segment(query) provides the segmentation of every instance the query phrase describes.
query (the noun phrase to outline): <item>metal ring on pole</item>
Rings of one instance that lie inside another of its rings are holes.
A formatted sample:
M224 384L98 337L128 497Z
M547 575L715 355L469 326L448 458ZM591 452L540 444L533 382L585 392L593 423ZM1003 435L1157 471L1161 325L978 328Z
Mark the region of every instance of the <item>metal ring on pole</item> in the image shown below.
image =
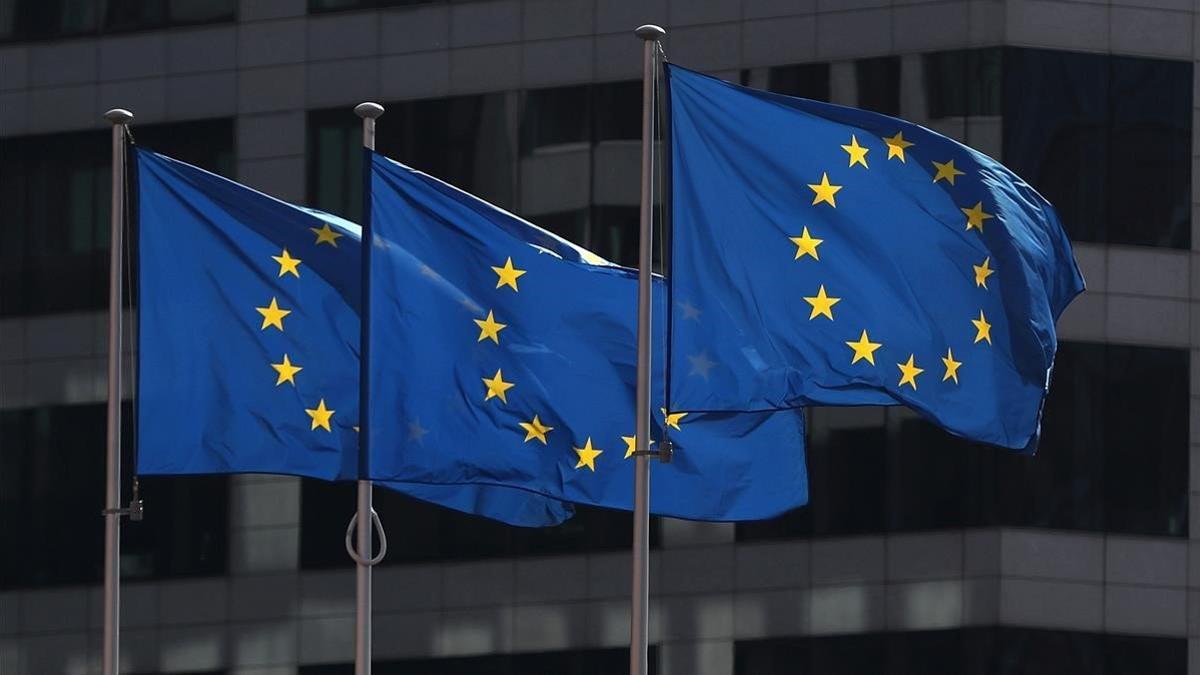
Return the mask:
M364 558L356 549L352 537L357 521L358 516L357 512L352 516L348 524L345 535L345 550L354 562L368 566L375 566L383 560L387 551L387 540L379 516L372 507L371 514L372 523L380 541L380 550L376 556L369 558Z

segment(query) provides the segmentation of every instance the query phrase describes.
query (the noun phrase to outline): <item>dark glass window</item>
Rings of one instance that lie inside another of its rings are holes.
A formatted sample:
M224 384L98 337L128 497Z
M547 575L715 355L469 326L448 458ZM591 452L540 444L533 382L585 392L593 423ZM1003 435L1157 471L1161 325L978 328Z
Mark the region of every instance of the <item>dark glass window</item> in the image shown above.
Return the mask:
M1188 350L1065 342L1059 348L1051 391L1046 404L1039 452L1034 457L968 442L949 434L899 408L854 410L821 408L811 410L807 452L810 481L810 504L775 519L737 525L737 538L747 540L996 525L1114 532L1159 536L1187 536L1188 526L1188 416L1190 357Z
M822 101L830 101L830 66L826 63L803 64L772 67L768 69L767 82L767 89L772 92Z
M374 492L374 504L391 540L405 542L404 546L390 548L383 564L394 564L529 555L547 555L628 549L632 540L632 515L628 512L579 506L574 517L559 526L547 528L522 528L436 506L379 486ZM304 480L302 484L301 533L301 565L305 568L344 567L347 563L346 553L339 547L329 545L329 541L339 541L353 512L355 501L355 485ZM651 541L658 546L658 520L652 520Z
M513 201L513 152L504 93L386 104L387 115L377 128L376 148L379 152L504 207L510 207ZM361 121L348 109L340 108L309 113L310 146L308 173L308 195L313 206L358 222L362 213L362 149Z
M889 115L896 116L900 114L900 81L901 75L900 58L896 56L885 56L854 61L857 98L857 107Z
M1001 114L1001 75L1002 53L997 47L987 49L959 50L924 54L924 82L928 117L932 119L987 116L995 116Z
M309 0L308 7L310 12L315 13L376 8L431 4L438 2L447 2L451 0Z
M0 411L0 430L4 443L0 458L0 549L23 553L0 558L0 588L89 583L100 581L103 565L103 527L100 512L104 507L105 405L93 404ZM144 520L122 526L122 577L137 579L223 574L227 568L228 506L228 480L224 477L199 476L195 477L154 477L141 479L141 494L146 506ZM125 413L124 466L133 467L135 437L129 405ZM127 500L131 490L128 479L122 493Z
M376 139L377 150L500 206L514 210L527 219L615 261L628 265L636 262L638 211L638 163L641 132L640 82L622 82L521 92L405 102L387 105L392 123L380 124ZM310 112L309 199L313 205L356 221L361 218L361 122L345 109Z
M1190 154L1192 127L1192 63L1032 49L1005 50L1004 162L1043 193L1056 207L1070 236L1075 240L1183 248L1190 248Z
M507 654L449 658L378 661L373 662L373 671L382 675L607 675L626 671L628 667L628 649L592 649L554 652ZM299 667L299 675L350 675L355 671L352 664L307 665ZM656 646L650 646L648 652L648 673L658 673L658 655Z
M1187 640L1179 638L1131 637L1102 634L1004 627L955 630L768 639L735 642L735 675L925 675L931 673L954 673L960 675L1059 675L1063 673L1087 673L1091 675L1184 675L1187 667Z
M0 316L27 315L102 308L107 305L108 261L111 184L111 134L107 132L82 132L0 139L0 198L5 207L2 217L5 236L0 239ZM228 119L135 127L132 132L137 143L179 159L225 175L233 175L233 122Z
M193 24L234 21L236 17L236 0L109 0L103 3L92 0L0 0L0 41L18 41L52 39L163 28Z

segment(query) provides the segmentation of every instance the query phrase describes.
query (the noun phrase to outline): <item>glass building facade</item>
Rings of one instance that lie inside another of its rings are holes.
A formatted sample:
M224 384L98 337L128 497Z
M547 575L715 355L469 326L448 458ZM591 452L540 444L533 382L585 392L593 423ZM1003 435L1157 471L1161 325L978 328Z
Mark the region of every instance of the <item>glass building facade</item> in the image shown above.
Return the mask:
M811 504L768 521L732 525L653 521L652 673L987 674L1200 672L1200 554L1192 534L1200 524L1200 464L1193 439L1200 297L1195 240L1195 12L1160 8L1090 14L1086 3L939 3L930 7L850 9L748 0L715 3L615 0L275 0L149 3L0 0L0 420L0 673L97 673L102 531L104 407L110 157L100 113L117 105L134 109L134 142L278 195L353 219L361 217L361 127L350 108L366 98L386 105L376 133L379 151L468 190L621 264L636 263L641 99L639 48L628 29L651 19L668 26L670 58L741 84L904 116L1001 159L1055 204L1075 244L1090 289L1067 313L1038 456L1026 457L952 438L903 408L816 408L807 413ZM143 478L146 519L123 528L127 673L352 673L353 573L341 543L355 488L290 477ZM393 546L376 574L376 673L621 673L626 663L630 514L587 507L556 529L521 530L448 511L379 489L375 501ZM1045 31L1049 16L1073 16L1072 30ZM126 429L126 467L139 449L136 434ZM948 44L942 33L959 29L968 37Z

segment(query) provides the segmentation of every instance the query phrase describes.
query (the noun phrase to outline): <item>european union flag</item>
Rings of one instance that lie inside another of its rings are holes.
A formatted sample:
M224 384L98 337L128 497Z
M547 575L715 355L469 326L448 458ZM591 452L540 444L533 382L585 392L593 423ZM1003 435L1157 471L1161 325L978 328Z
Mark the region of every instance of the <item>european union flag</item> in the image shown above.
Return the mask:
M1011 448L1034 450L1056 348L1055 319L1084 287L1069 242L1051 205L1011 171L979 152L922 127L879 114L744 88L674 66L668 66L671 114L672 234L671 394L681 410L771 410L813 404L908 404L955 434Z
M370 153L369 301L367 350L371 473L382 477L426 483L508 485L573 502L627 509L632 508L636 355L636 272L613 265L490 204L375 153ZM802 413L704 414L662 408L651 436L661 442L665 425L675 446L674 462L654 467L650 509L659 514L705 520L763 519L807 502ZM665 293L661 282L655 288L656 315L663 316ZM374 448L398 441L405 444L400 452L384 454ZM658 330L656 362L662 373L663 331ZM660 378L655 400L664 401Z
M274 473L333 480L371 478L358 464L360 233L358 226L319 212L295 207L192 166L137 148L139 260L138 474ZM394 482L384 485L430 502L523 525L550 525L570 517L571 506L524 491L500 487L423 485Z

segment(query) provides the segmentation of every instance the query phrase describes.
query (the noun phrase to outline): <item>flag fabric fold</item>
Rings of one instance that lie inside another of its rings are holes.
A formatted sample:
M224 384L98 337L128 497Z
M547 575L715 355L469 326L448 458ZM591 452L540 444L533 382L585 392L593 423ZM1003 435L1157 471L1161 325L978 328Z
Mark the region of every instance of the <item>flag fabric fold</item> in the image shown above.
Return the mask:
M806 405L908 405L954 434L1024 451L1034 451L1057 344L1055 320L1084 286L1065 233L1052 206L1020 178L991 158L923 127L875 113L744 88L668 64L672 188L670 378L672 399L680 410L738 411L783 409Z
M146 474L272 473L332 480L371 479L358 465L361 234L357 225L320 212L293 206L210 173L137 147L134 151L138 200L138 272L137 473ZM444 506L529 526L552 525L570 517L572 506L525 490L483 485L444 485L391 481L380 485Z
M427 483L506 485L577 503L632 509L637 272L610 263L471 195L375 153L370 153L369 298L368 321L369 412L366 427L372 474L386 478ZM675 449L673 463L654 466L650 508L656 514L703 520L737 520L769 517L807 502L802 413L704 414L681 412L656 404L652 437L661 441L666 426ZM659 320L655 337L656 401L662 402L663 322ZM664 317L666 288L655 282L655 316ZM401 451L384 453L378 449L398 441Z

